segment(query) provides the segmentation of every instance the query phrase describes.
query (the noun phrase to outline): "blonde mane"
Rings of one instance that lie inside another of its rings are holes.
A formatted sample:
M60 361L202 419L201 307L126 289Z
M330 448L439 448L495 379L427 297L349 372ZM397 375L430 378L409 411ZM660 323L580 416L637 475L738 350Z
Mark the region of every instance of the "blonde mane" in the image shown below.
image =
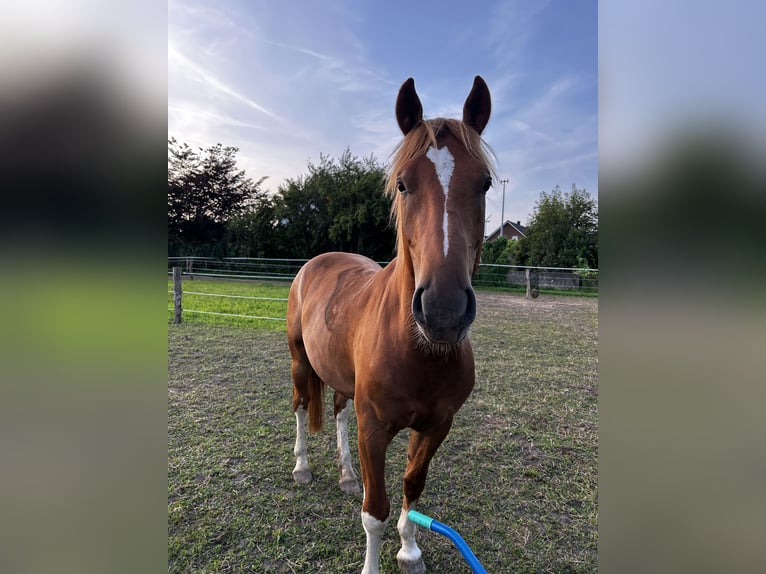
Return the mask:
M401 198L397 190L397 179L403 169L404 164L410 160L426 153L431 146L436 147L438 138L449 133L453 135L466 149L471 156L477 159L487 166L493 179L496 179L494 153L476 131L461 121L456 119L436 118L422 121L409 132L395 149L392 154L393 158L385 187L386 195L393 199L391 213L391 217L397 227L397 252L401 233L398 224L398 215Z
M408 133L393 152L393 159L386 183L386 194L390 197L396 197L397 178L401 172L405 163L418 156L425 154L431 146L437 147L437 139L448 133L452 134L466 149L470 155L484 163L490 170L494 177L494 154L490 148L474 130L461 121L456 119L434 118L436 119L423 120Z

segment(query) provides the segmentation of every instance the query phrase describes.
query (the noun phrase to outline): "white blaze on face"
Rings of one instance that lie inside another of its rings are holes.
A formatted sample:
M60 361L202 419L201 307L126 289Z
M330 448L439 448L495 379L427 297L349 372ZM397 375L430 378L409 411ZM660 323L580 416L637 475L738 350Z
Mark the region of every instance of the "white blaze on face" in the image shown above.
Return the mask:
M448 230L448 216L447 203L449 190L449 186L454 167L454 159L446 146L440 149L432 147L428 150L426 157L433 162L436 171L437 177L442 187L444 195L443 232L443 249L444 255L446 258L449 249Z

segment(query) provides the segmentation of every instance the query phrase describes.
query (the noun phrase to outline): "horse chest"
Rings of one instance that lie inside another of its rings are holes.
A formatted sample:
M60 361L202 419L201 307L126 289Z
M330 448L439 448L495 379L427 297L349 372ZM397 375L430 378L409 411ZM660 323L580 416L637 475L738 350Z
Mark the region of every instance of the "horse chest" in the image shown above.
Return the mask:
M374 396L376 400L387 404L390 411L401 405L402 409L419 413L449 410L456 411L469 395L474 385L475 375L473 358L470 352L450 360L442 358L425 356L417 352L396 356L384 355L356 370L356 387L370 386L369 396Z

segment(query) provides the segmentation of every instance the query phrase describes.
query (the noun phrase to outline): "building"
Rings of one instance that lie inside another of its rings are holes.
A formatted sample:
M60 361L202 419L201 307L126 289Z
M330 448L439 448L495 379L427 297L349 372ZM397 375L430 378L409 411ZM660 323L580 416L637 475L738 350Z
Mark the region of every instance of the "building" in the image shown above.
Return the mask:
M520 221L512 222L506 220L502 227L502 236L510 240L517 240L527 236L526 235L527 227L520 224ZM501 235L501 229L497 228L485 238L485 242L490 242L498 239Z

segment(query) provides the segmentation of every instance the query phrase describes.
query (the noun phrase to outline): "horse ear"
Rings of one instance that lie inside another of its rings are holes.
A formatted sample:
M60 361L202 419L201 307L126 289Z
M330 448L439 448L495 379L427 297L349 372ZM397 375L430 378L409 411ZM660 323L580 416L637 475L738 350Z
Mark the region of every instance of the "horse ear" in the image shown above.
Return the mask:
M417 125L422 121L423 115L422 105L414 87L414 79L409 77L402 85L398 93L395 109L398 125L405 136Z
M463 110L463 122L476 130L480 135L488 123L491 111L491 99L488 87L483 79L477 75L474 80L472 89L465 102Z

